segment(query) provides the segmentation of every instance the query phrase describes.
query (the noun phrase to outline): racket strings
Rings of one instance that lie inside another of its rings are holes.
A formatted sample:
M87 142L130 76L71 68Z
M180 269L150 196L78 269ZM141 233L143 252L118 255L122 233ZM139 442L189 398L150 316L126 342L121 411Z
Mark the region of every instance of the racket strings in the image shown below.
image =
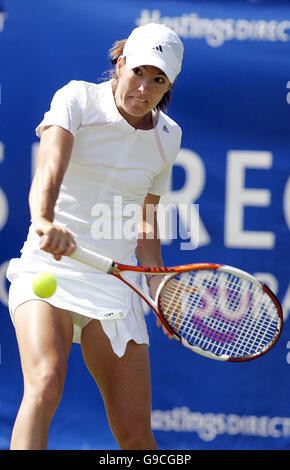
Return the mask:
M267 294L258 286L250 281L231 274L220 271L208 270L191 271L176 275L165 284L159 295L159 302L160 310L165 319L175 332L190 344L212 352L217 355L229 355L236 358L254 355L268 346L276 337L280 321L275 304Z

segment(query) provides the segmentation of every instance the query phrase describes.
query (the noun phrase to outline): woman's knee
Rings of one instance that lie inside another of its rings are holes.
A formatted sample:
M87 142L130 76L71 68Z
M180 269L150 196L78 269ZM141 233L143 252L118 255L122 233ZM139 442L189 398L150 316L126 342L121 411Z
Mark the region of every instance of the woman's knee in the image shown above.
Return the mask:
M122 432L118 440L119 445L122 450L148 450L157 449L154 437L151 429L147 429L141 428L137 431L134 427L127 432Z
M30 401L33 406L44 411L48 411L49 412L55 410L61 399L62 395L66 372L66 365L51 366L43 365L41 367L35 368L33 380L26 378L24 373L24 398Z
M121 423L119 422L117 426L111 426L114 435L119 445L122 450L142 450L156 449L156 443L152 431L150 423L148 423L146 419L144 420L138 420L128 420L124 421Z

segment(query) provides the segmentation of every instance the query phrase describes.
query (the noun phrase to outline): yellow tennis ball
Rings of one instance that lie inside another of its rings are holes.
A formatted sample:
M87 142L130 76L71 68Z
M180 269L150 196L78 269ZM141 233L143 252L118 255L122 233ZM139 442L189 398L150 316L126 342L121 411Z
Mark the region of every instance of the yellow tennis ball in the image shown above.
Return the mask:
M46 298L51 297L54 293L56 289L57 285L57 282L55 278L52 274L47 272L42 272L44 273L39 273L34 280L32 284L32 287L34 292L38 297L42 298Z

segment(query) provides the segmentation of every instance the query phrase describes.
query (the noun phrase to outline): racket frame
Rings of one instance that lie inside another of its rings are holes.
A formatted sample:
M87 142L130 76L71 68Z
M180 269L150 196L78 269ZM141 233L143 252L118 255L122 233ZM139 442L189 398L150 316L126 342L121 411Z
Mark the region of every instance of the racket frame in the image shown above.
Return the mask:
M213 263L198 263L168 267L149 267L125 265L96 253L91 252L78 246L70 256L77 261L84 263L94 268L114 276L126 284L136 292L148 305L173 337L184 346L197 353L203 356L220 361L239 362L244 362L254 359L263 355L273 347L280 337L283 325L283 314L281 306L275 295L268 286L261 282L257 278L242 270L228 265ZM276 306L279 318L277 332L275 337L271 343L257 353L246 357L232 357L228 355L217 355L200 347L191 345L170 327L160 311L159 294L167 282L173 277L186 272L200 270L217 270L222 271L228 274L235 275L251 282L268 294ZM163 278L158 287L154 299L132 280L127 280L122 274L127 272L133 272L142 274L162 276Z
M184 346L196 353L205 357L220 361L237 362L246 362L257 358L263 355L275 345L281 334L283 323L283 314L281 306L275 295L268 286L264 284L252 275L240 269L227 265L212 263L198 263L169 267L152 267L130 266L115 262L112 267L111 274L120 279L135 291L148 305L173 337L175 339ZM234 357L224 354L218 355L197 346L192 345L174 331L166 321L160 311L159 296L160 292L168 281L179 274L191 271L197 271L199 270L218 270L233 275L238 276L243 279L252 282L259 288L267 293L275 304L277 308L279 319L277 333L273 341L268 345L257 353L246 357ZM159 275L163 278L157 289L154 300L142 290L132 281L127 282L122 273L127 271L138 272L144 274Z

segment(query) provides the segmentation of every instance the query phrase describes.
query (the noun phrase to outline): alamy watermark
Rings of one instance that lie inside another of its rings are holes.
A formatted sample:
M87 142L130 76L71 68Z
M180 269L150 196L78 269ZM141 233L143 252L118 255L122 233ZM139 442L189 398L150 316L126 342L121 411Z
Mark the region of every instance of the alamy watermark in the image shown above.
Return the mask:
M93 238L97 240L103 239L110 240L121 240L146 239L151 240L159 237L163 241L168 242L174 240L180 240L180 250L189 250L196 249L199 244L199 204L178 203L180 204L169 203L165 204L161 202L157 205L151 204L146 204L145 208L136 203L124 203L122 196L114 196L113 204L97 203L92 207L91 214L95 219L91 227L91 233Z

